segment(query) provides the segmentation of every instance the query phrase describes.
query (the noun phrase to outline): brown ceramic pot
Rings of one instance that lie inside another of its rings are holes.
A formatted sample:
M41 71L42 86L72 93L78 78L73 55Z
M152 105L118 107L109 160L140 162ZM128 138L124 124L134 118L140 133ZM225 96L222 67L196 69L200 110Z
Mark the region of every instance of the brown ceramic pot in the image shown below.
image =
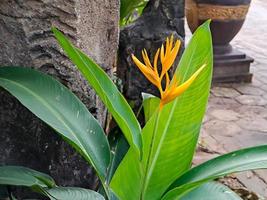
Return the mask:
M208 19L212 19L211 28L213 40L214 50L214 54L220 54L231 53L232 49L230 42L236 35L240 30L245 20L250 4L251 0L185 0L186 4L186 15L189 27L193 33L198 26Z

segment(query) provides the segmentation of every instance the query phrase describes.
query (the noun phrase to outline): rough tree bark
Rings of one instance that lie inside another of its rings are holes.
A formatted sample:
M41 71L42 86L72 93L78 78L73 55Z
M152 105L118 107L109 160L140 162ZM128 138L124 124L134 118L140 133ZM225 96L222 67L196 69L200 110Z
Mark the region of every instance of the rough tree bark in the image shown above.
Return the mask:
M141 58L141 50L144 48L150 51L148 53L152 58L157 50L165 40L167 36L173 35L183 41L184 35L184 0L150 0L143 12L142 16L138 18L135 22L121 30L120 34L119 51L117 71L118 77L122 80L124 88L124 93L127 99L133 102L136 108L138 108L141 102L141 92L146 92L156 94L155 87L147 81L138 69L134 66L130 55L133 53L139 58Z
M104 107L93 91L89 88L86 82L81 76L74 65L73 66L60 49L51 32L51 26L55 26L68 35L71 40L93 58L109 73L115 62L118 43L119 4L118 0L28 0L1 0L0 7L0 66L11 65L32 67L52 75L60 80L79 96L93 114L100 120L102 125L104 125L106 114ZM48 127L33 115L16 100L10 95L6 91L0 90L0 165L21 165L33 168L51 174L55 179L59 185L67 185L89 187L93 187L95 181L92 170L87 165L83 159L79 156Z

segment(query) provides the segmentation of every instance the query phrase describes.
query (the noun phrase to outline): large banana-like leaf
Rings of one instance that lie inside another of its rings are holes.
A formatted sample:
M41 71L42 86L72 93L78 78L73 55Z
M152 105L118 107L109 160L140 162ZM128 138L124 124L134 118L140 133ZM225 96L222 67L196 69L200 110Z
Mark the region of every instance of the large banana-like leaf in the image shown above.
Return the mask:
M0 169L0 185L20 186L31 187L31 188L38 187L42 188L44 187L48 187L50 188L55 186L55 183L53 179L49 176L45 174L28 168L17 166L1 166Z
M207 65L187 91L171 103L165 106L155 114L156 119L156 123L150 128L150 132L142 134L144 146L144 155L143 164L145 173L145 177L142 194L143 199L159 199L171 183L183 173L190 168L195 149L197 142L202 121L206 108L211 84L213 55L211 37L209 26L209 22L205 22L194 34L180 61L179 66L175 74L181 83L187 80L198 68L204 65Z
M176 74L182 82L186 81L196 70L204 64L206 64L205 68L186 92L174 101L163 107L163 109L157 109L144 128L142 132L143 142L143 158L141 164L142 169L138 168L140 163L136 156L131 153L127 154L116 172L111 183L112 190L119 196L121 200L133 200L137 199L150 200L150 199L157 200L162 196L171 183L187 170L190 168L192 159L195 149L203 116L205 112L211 83L213 55L212 50L211 36L209 26L209 21L198 29L195 33L183 55ZM123 175L127 172L127 176Z
M82 188L68 187L56 187L54 188L53 188L45 190L45 194L52 200L105 200L103 196L98 193L94 191Z
M242 200L238 195L227 187L222 184L214 182L209 182L211 183L207 183L190 192L186 195L181 198L181 200Z
M0 85L13 95L25 106L32 112L41 119L53 128L88 161L92 164L95 169L103 181L110 161L110 151L107 139L102 128L94 117L90 113L82 102L78 98L59 82L49 76L29 68L13 67L0 67Z
M242 171L260 169L267 168L267 145L263 145L265 146L260 146L236 151L228 154L223 155L208 161L198 166L193 168L180 177L170 186L169 191L166 195L165 194L163 200L173 200L178 199L193 189L207 182L226 175L229 174Z
M58 41L67 54L73 62L76 65L104 103L114 118L121 129L130 145L134 148L139 152L141 149L142 144L141 141L141 129L139 123L136 118L131 108L123 96L119 91L116 86L103 70L99 66L83 53L72 45L67 39L61 32L54 28L53 30L56 37Z

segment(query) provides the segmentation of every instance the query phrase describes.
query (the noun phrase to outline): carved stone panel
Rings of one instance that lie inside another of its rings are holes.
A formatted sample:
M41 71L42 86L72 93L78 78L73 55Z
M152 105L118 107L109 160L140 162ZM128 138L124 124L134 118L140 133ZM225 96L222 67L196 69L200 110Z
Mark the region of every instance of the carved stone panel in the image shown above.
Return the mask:
M116 60L116 56L118 40L119 2L116 0L63 0L1 0L0 7L0 66L8 65L19 66L32 67L54 76L71 89L86 104L88 108L100 121L103 126L107 115L104 107L93 91L88 85L76 68L68 59L58 45L51 31L51 26L56 26L68 36L74 44L81 48L108 72L110 72ZM95 185L95 179L91 168L87 166L84 160L79 156L48 127L33 115L16 100L4 90L0 90L0 165L21 165L48 173L53 176L59 185L91 187Z

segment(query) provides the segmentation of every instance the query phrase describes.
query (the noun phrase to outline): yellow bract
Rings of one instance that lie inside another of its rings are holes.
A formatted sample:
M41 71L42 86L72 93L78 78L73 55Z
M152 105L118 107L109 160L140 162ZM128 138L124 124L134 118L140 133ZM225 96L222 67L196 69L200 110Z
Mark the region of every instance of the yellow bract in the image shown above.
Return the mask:
M154 58L153 65L151 63L147 51L145 50L142 51L142 55L144 63L140 61L132 54L132 58L134 62L147 79L159 89L161 97L160 107L168 103L173 100L178 96L182 94L193 82L206 65L201 66L189 79L180 85L178 80L177 80L175 75L171 82L168 72L175 60L179 51L181 43L178 39L173 46L174 40L173 36L172 36L166 40L166 47L163 46L159 49L157 51ZM159 74L158 67L158 60L160 56L161 67L161 71ZM165 87L163 90L162 83L164 77L165 79Z

